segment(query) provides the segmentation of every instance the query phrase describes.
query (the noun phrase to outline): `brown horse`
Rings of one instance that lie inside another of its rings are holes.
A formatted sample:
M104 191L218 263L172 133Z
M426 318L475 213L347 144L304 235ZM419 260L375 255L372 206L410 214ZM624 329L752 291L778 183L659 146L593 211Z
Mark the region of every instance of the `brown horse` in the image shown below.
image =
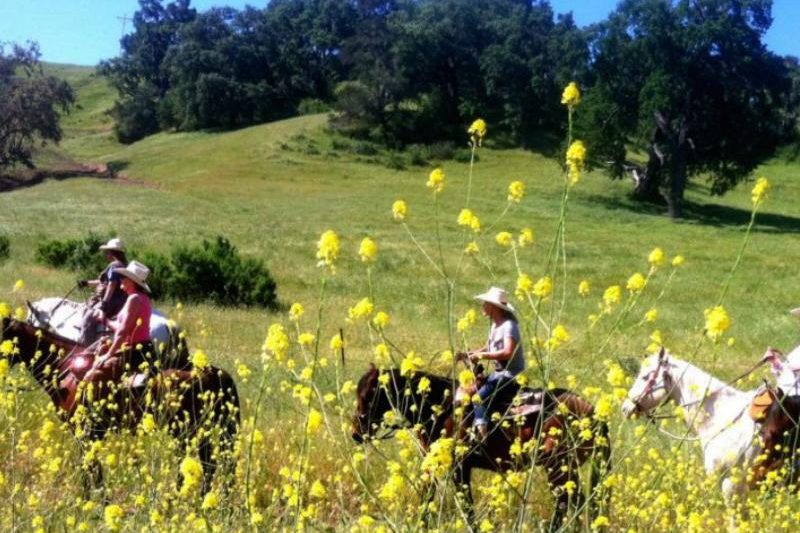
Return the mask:
M395 410L402 414L408 427L418 428L418 436L424 449L441 437L454 437L472 445L469 451L457 461L453 474L456 486L463 489L468 512L472 516L471 469L478 468L494 471L506 471L533 464L543 467L556 500L555 511L550 521L551 530L560 529L568 513L582 510L586 502L579 476L579 467L589 458L593 458L590 501L593 512L599 509L608 493L596 489L601 476L609 465L610 449L607 424L593 418L594 407L576 393L563 389L526 389L519 394L527 399L518 416L509 415L509 424L499 424L491 429L485 441L479 443L470 441L467 429L471 423L471 412L467 411L459 419L452 398L459 384L453 380L420 371L410 377L403 377L397 368L384 371L388 378L383 385L378 381L382 372L372 365L361 378L357 388L357 410L353 423L353 438L360 443L377 435L384 413ZM572 427L581 420L587 420L592 434L589 438L578 437ZM422 395L417 388L422 377L430 381L430 389ZM513 444L517 438L527 453L515 457ZM503 408L491 403L488 411L508 411L509 402ZM399 426L385 427L388 435ZM516 396L517 387L513 385L511 396Z
M135 428L146 413L151 413L155 422L168 428L173 436L179 440L182 450L196 437L197 450L203 469L202 491L208 490L217 466L217 457L231 462L235 438L239 425L239 399L234 381L226 371L212 367L199 371L188 369L166 369L147 375L125 376L117 382L93 383L91 393L81 379L92 364L92 358L73 342L17 320L3 318L0 339L12 340L16 347L10 357L11 364L23 364L51 399L62 419L68 422L86 451L92 442L103 438L107 432ZM102 486L102 469L98 460L89 463L90 478L86 479L86 490Z

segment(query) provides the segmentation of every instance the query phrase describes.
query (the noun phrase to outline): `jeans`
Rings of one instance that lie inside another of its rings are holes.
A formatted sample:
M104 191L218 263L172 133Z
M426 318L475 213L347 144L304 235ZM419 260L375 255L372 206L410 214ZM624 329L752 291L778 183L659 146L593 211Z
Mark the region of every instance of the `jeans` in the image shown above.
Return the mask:
M481 400L481 403L474 406L474 420L473 425L487 425L486 415L488 406L490 402L489 400L493 395L498 387L503 388L513 385L513 376L507 372L493 372L487 379L483 386L478 389L477 393Z

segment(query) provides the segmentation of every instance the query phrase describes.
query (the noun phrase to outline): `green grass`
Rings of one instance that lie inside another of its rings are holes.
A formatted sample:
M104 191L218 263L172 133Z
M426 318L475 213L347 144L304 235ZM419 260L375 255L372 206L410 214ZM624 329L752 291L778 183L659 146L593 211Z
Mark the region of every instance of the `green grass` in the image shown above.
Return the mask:
M298 300L307 308L301 329L313 331L323 270L316 266L316 242L322 232L332 228L343 238L336 274L327 284L322 326L322 351L328 355L328 340L341 326L347 329L347 377L359 376L372 354L372 341L365 327L346 325L347 309L369 293L366 270L356 254L362 237L371 236L381 249L371 277L376 307L392 315L388 335L403 351L414 350L427 359L448 347L444 284L390 214L391 202L402 197L409 204L408 228L438 261L437 219L445 264L455 273L466 237L454 221L464 202L469 165L446 161L447 184L437 213L425 182L430 168L389 169L352 154L332 152L324 115L307 116L230 132L161 133L126 147L114 142L106 112L114 100L106 84L85 68L50 66L75 84L80 105L64 122L67 139L45 157L115 163L124 180L71 179L0 194L0 231L11 238L11 257L0 263L0 299L20 306L24 300L65 293L74 282L73 274L40 266L34 260L36 245L45 239L85 236L88 231L115 231L134 248L167 251L171 246L226 235L244 255L264 259L277 283L279 300L286 306ZM687 191L687 219L672 222L662 211L636 205L629 200L630 182L612 181L600 173L586 175L571 193L566 226L568 269L566 307L560 319L573 338L556 356L554 379L562 383L572 373L581 385L605 386L603 360L643 355L653 329L660 329L670 350L728 379L754 364L768 344L786 350L797 344L798 323L786 311L800 304L796 289L800 250L800 182L796 179L800 165L775 160L759 169L774 186L756 221L752 237L723 304L734 322L729 333L737 342L713 348L707 340L695 354L704 322L702 310L714 304L742 246L751 207L749 182L723 197L711 197L701 183ZM520 251L521 268L535 280L546 273L545 262L558 220L562 179L558 163L533 152L483 148L475 168L471 206L484 224L479 239L482 263L468 258L457 277L455 315L477 306L471 296L494 284L513 289L518 276L511 257L493 241L496 231L531 227L537 236L534 245ZM171 302L157 302L189 331L191 347L204 349L214 363L232 370L234 359L257 365L267 327L274 321L286 322L286 309L274 313L258 309L189 305L178 311ZM624 283L635 272L648 273L647 254L658 245L671 257L681 253L687 259L657 305L654 297L665 287L669 266L658 272L629 319L605 343L609 320L590 332L586 316L595 312L605 287ZM280 394L268 394L262 417L286 416L293 403ZM526 197L497 222L506 204L506 188L515 179L526 183ZM242 386L246 414L252 414L258 375ZM469 332L467 343L476 346L485 340L483 323ZM660 312L655 324L641 324L641 317L654 304ZM593 292L584 300L576 294L581 279L590 280ZM628 423L613 435L631 441L633 423ZM24 291L10 293L16 279L26 280ZM303 150L301 134L319 150ZM276 387L282 376L278 371L268 381ZM25 393L43 401L43 394ZM260 427L270 434L263 417Z
M10 287L18 277L27 280L27 297L65 292L72 275L35 265L34 250L40 239L81 236L90 230L114 229L134 247L164 250L174 244L225 235L245 254L264 259L276 278L281 302L301 301L308 306L316 301L321 272L315 265L315 241L325 229L334 229L343 237L342 263L330 284L326 325L331 329L343 324L347 307L367 293L366 279L356 254L360 239L368 234L378 242L381 254L374 273L377 305L393 314L393 333L404 345L432 353L447 346L442 284L390 215L391 201L403 197L410 205L409 226L431 252L435 249L433 203L425 184L428 168L397 171L357 161L356 155L308 155L282 146L299 132L325 145L324 115L302 117L225 133L161 133L129 146L96 139L109 126L104 112L111 102L107 87L87 69L65 69L76 88L81 108L64 122L68 137L61 148L76 158L115 163L134 181L67 180L0 195L4 230L12 239L12 259L0 266L0 286ZM647 269L646 254L655 246L688 259L659 307L658 326L678 351L692 345L702 324L703 309L713 304L740 248L750 210L749 183L722 197L710 197L702 186L688 191L688 219L674 223L659 212L643 209L626 199L631 184L595 173L584 177L571 196L566 228L570 302L564 321L577 338L605 287ZM724 304L733 317L737 345L725 349L724 359L746 365L768 344L789 348L798 330L785 311L800 303L792 290L800 257L798 205L800 185L794 177L799 166L774 161L761 169L775 187L757 220L753 237ZM516 178L527 183L526 197L491 232L480 236L481 251L492 261L493 273L469 260L458 285L457 313L473 305L470 296L492 283L512 289L517 278L511 260L494 244L494 231L532 227L537 235L534 248L522 250L523 269L535 279L543 274L543 262L557 221L561 184L560 170L554 161L522 150L481 150L475 174L472 206L487 228L504 208L507 184ZM190 321L202 319L214 334L201 343L224 361L256 354L266 324L281 317L255 310L195 307L185 310ZM463 233L453 222L463 204L468 165L450 162L445 165L448 181L439 216L446 259L452 268L460 254ZM621 353L641 354L650 330L636 327L610 344ZM591 373L599 362L586 360L587 345L564 358L564 369ZM584 278L592 282L593 292L586 303L573 298L574 288ZM352 357L365 360L369 353L355 342ZM616 355L609 350L600 359Z

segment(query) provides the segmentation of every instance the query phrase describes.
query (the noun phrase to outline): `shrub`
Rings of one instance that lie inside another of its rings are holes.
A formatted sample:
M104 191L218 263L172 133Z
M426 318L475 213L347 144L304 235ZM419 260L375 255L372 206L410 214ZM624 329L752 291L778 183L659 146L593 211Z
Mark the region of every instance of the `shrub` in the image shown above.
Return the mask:
M213 242L205 241L199 246L178 246L168 255L147 251L140 254L130 250L127 257L138 259L152 271L147 281L154 298L171 298L188 301L210 301L222 305L242 305L272 308L277 307L276 285L265 265L259 260L240 257L236 249L226 238L219 236ZM37 250L37 260L49 266L77 271L84 277L95 277L106 265L103 255L98 252L98 248L106 239L92 233L82 239L54 240L43 243Z
M107 241L113 233L106 237L90 232L87 236L81 239L53 240L43 242L37 247L36 256L37 261L53 268L63 268L75 271L86 277L93 277L98 275L106 265L103 255L99 253L99 246Z
M323 113L330 111L330 106L325 102L316 98L307 98L300 101L297 111L301 115L307 115Z
M0 261L8 258L10 254L10 242L8 237L4 234L0 234Z
M471 159L472 155L470 150L466 148L459 148L454 152L453 158L456 162L463 163L469 163ZM474 155L474 162L479 162L479 156L476 152Z
M270 274L261 261L240 257L235 248L226 238L219 236L214 242L204 241L200 247L180 247L174 250L172 254L168 286L170 295L176 298L188 301L211 300L222 305L255 305L271 308L277 307L277 300L275 290L276 286Z
M436 142L428 146L429 158L435 160L440 161L451 160L456 152L454 143L450 141L439 141L441 142Z

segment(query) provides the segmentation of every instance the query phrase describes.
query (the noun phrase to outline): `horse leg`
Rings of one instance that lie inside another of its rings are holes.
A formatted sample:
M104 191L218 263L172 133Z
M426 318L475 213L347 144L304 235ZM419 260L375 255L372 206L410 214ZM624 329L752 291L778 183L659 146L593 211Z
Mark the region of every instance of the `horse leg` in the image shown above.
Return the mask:
M561 530L565 520L570 513L582 506L583 499L577 467L572 461L557 460L547 462L545 466L547 471L548 483L555 499L555 509L549 525L549 531L553 532Z
M203 479L201 489L201 494L206 494L211 488L212 481L217 468L217 462L214 456L214 447L208 435L202 439L198 448L198 455L203 471Z

